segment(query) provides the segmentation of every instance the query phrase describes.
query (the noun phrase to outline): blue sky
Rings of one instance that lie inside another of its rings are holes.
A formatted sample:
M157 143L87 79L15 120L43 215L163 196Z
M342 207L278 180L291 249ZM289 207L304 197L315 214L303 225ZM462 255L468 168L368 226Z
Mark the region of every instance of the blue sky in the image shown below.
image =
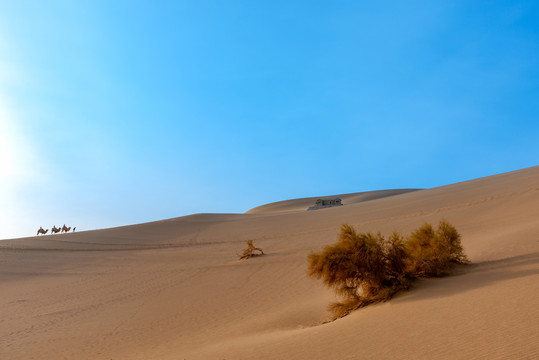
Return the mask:
M270 1L47 1L0 1L0 238L34 235L37 227L67 224L83 230L131 224L204 212L242 212L265 203L293 198L393 188L427 188L537 165L539 157L539 9L537 1Z

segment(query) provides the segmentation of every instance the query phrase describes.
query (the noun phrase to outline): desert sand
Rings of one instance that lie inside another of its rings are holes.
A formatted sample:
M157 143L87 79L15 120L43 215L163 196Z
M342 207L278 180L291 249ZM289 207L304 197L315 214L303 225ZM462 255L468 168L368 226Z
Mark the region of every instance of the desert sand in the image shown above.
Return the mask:
M261 206L241 214L200 214L143 224L107 229L0 241L0 359L189 359L539 359L539 166L425 190L406 189L339 195L346 205L313 211L305 211L315 198L291 200ZM473 264L456 268L452 277L419 280L411 291L398 294L393 300L359 310L344 318L329 323L328 304L336 298L318 280L307 277L306 255L336 241L341 223L349 223L361 231L378 231L389 235L394 229L406 234L426 222L436 223L445 218L460 231L465 252ZM267 255L239 261L238 257L249 238Z

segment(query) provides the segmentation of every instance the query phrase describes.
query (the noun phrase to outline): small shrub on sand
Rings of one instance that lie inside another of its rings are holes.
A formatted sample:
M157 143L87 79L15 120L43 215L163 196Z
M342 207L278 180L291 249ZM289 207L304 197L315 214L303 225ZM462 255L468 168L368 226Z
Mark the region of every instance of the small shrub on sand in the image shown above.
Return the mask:
M447 273L453 263L466 263L467 260L460 243L460 236L454 227L445 221L441 221L436 231L427 223L415 231L406 239L394 232L387 240L381 234L357 233L351 225L343 224L336 244L327 246L319 253L311 253L308 258L308 272L310 276L321 279L325 285L336 291L343 301L330 304L330 310L336 318L344 316L354 310L372 303L388 300L401 290L409 289L412 281L418 277L441 276Z
M452 225L445 221L440 221L437 231L429 224L425 224L410 234L406 243L408 252L407 263L407 271L415 276L426 277L437 277L445 275L451 267L451 263L468 263L468 260L463 251L460 240L460 235Z
M239 258L241 259L245 259L250 258L256 256L264 255L264 254L263 250L254 246L253 241L254 240L247 240L247 249L244 250L242 254ZM255 253L256 250L259 253Z

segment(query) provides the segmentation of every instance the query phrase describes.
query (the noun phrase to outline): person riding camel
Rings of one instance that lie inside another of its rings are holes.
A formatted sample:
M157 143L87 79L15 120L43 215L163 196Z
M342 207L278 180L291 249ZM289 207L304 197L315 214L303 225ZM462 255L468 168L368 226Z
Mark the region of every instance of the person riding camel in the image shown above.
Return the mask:
M45 230L41 227L40 227L37 232L36 236L40 234L45 234L49 231L47 230L49 229Z

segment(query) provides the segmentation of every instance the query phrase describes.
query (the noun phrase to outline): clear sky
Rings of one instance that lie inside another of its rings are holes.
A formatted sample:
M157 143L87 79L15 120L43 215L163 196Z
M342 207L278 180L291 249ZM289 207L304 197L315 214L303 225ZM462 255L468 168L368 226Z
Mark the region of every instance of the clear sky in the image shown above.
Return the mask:
M151 221L203 212L244 212L257 205L286 199L394 188L427 188L537 165L539 157L539 10L538 1L190 1L0 1L0 239L35 235L37 228L66 225L85 230Z

